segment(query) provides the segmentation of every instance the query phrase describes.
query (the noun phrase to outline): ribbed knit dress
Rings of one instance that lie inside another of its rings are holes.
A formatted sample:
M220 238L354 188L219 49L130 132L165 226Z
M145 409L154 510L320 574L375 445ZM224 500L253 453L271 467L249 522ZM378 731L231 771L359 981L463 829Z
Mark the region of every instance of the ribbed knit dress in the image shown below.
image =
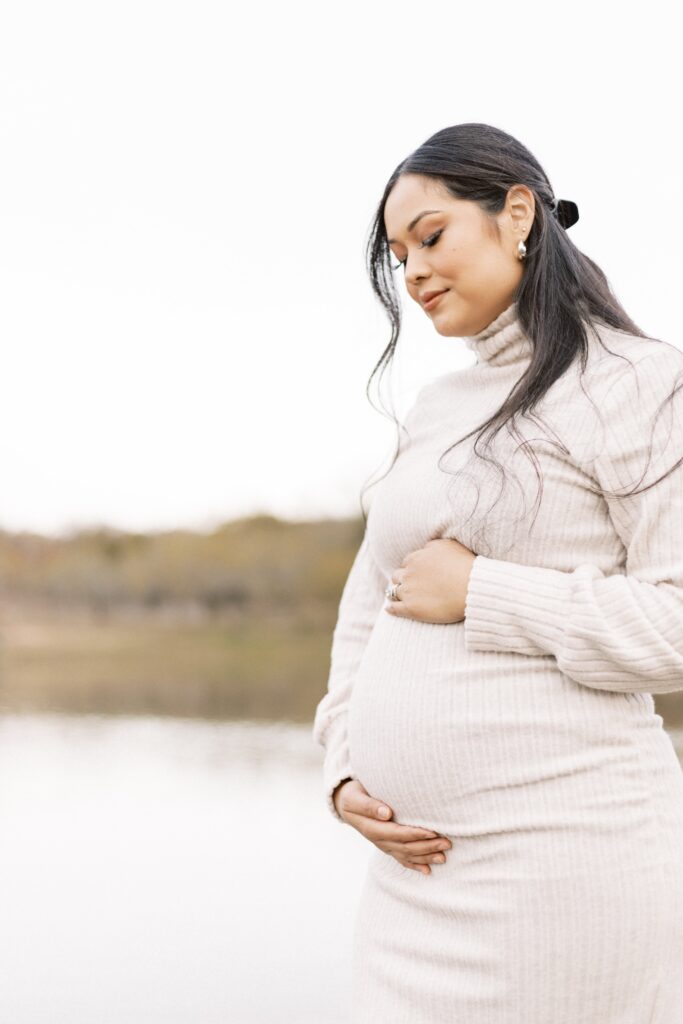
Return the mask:
M372 844L353 935L352 1024L683 1024L683 773L652 694L683 690L683 464L656 482L683 457L683 390L665 402L683 375L683 353L673 345L595 324L601 342L589 333L588 361L582 376L578 360L554 382L532 414L516 418L517 434L503 428L485 453L504 465L505 474L473 451L474 436L436 462L447 448L497 410L528 365L533 349L513 303L479 334L461 340L477 357L472 365L433 379L422 388L403 421L408 431L394 465L373 489L365 534L344 587L333 638L328 689L316 710L313 735L325 750L324 785L328 808L339 822L330 795L341 778L352 777L393 809L393 820L447 834L453 846L428 875L407 868ZM385 588L406 555L433 538L455 538L475 553L462 622L434 624L387 614ZM640 490L626 499L606 493Z

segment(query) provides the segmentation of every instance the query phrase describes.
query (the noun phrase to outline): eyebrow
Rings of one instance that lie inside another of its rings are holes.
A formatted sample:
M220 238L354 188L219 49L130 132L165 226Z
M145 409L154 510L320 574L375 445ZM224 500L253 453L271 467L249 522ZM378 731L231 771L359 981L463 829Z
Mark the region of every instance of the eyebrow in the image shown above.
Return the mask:
M444 212L440 210L425 210L418 214L409 224L407 228L407 233L410 233L419 221L421 219L428 214L439 213ZM397 241L394 239L387 239L388 244L393 244Z

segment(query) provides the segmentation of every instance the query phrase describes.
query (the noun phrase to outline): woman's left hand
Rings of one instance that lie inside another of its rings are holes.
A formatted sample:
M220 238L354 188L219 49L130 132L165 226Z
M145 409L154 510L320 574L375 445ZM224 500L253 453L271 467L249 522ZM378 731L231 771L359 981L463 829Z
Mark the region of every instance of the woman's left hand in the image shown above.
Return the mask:
M465 603L470 573L476 555L457 540L442 538L429 540L422 548L409 553L391 577L391 582L400 584L397 591L398 600L387 600L385 610L394 616L415 619L426 622L443 624L461 621L465 616Z

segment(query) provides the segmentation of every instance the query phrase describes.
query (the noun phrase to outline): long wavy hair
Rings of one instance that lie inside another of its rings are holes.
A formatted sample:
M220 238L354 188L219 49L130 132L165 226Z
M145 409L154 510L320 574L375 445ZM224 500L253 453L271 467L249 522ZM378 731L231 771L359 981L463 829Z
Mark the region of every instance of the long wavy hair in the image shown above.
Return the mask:
M602 343L595 326L597 322L642 338L652 338L639 328L620 305L602 269L573 243L567 232L567 216L561 211L554 213L555 196L549 178L538 160L520 141L502 130L484 123L462 123L437 131L397 166L387 182L372 223L366 245L366 262L372 288L389 318L392 334L366 385L366 395L374 407L369 387L379 371L379 384L393 357L401 329L401 304L394 284L393 255L388 244L384 219L385 204L394 185L403 174L418 174L438 180L453 197L473 201L491 218L492 228L497 235L495 216L503 209L510 187L523 183L535 194L535 217L526 242L527 250L522 277L515 296L520 323L533 345L530 363L497 412L454 443L442 455L478 432L473 448L476 455L495 463L476 447L486 434L489 442L506 423L513 433L516 414L531 413L551 386L578 357L584 371L588 354L588 330ZM391 469L400 451L400 432L405 427L392 416L400 431L393 460L383 476ZM542 494L542 480L535 455L524 447L534 466ZM363 521L368 525L362 495L382 477L361 489L360 502ZM625 354L611 353L629 361Z

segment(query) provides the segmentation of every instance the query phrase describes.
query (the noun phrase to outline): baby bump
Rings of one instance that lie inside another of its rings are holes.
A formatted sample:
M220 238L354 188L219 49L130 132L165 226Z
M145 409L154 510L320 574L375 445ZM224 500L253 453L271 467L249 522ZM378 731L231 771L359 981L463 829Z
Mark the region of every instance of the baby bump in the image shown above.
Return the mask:
M349 752L355 774L369 793L392 806L395 820L462 835L509 828L544 828L571 824L618 828L621 821L648 838L657 830L652 802L653 780L657 767L680 771L649 695L611 693L583 687L560 672L554 658L466 651L463 622L441 625L394 617L382 611L371 635L353 686L348 719Z
M454 635L461 632L460 624L445 626L392 617L382 610L373 630L353 686L348 719L349 752L354 771L369 793L388 802L396 813L426 813L430 804L466 792L468 781L465 777L468 755L462 744L467 742L462 726L466 715L467 687L457 687L458 668L454 659ZM446 629L453 631L446 645Z

